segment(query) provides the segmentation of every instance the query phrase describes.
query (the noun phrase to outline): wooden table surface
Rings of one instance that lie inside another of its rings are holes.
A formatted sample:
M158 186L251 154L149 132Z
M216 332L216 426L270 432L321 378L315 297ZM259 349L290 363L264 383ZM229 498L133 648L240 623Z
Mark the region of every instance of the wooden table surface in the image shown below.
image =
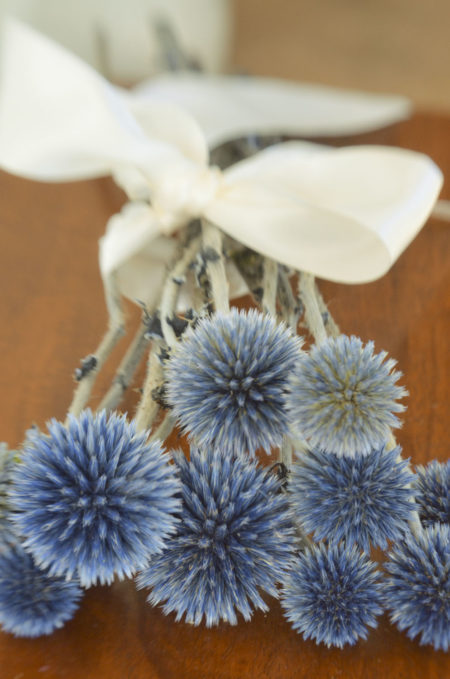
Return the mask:
M256 613L252 622L209 630L178 623L145 603L145 593L136 591L132 581L88 591L77 615L65 628L48 637L25 641L0 632L0 679L295 679L443 679L450 676L449 656L411 642L384 619L367 641L341 651L306 642L283 620L278 602L272 601L269 614ZM71 396L71 375L80 358L94 349L103 331L106 318L97 264L97 241L108 217L120 207L124 197L109 179L58 185L39 184L0 174L0 413L0 439L17 446L26 430L34 421L41 427L49 417L63 418ZM432 219L389 274L377 282L359 286L323 284L322 289L343 332L375 340L378 349L384 348L397 358L410 393L407 415L399 439L414 463L447 459L450 392L448 339L450 332L450 224ZM450 177L450 116L416 115L412 120L369 136L368 141L395 144L428 152ZM123 406L132 412L138 394L132 388ZM107 376L100 379L94 393L97 399L107 383ZM138 313L130 307L130 323L137 323ZM450 182L446 183L442 196L450 199ZM122 344L111 361L110 371L122 348Z

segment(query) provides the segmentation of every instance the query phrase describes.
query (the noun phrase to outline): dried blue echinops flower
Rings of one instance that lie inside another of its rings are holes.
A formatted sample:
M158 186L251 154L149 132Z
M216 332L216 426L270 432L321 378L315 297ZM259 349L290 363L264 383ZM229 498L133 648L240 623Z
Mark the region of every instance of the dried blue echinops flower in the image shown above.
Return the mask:
M247 621L251 618L253 608L267 610L267 606L259 593L259 589L277 597L276 583L282 578L292 556L294 533L286 495L280 491L280 481L275 475L242 456L233 456L217 449L202 452L191 448L190 463L181 452L174 455L181 479L183 504L176 535L170 538L163 553L152 558L148 567L138 578L138 587L152 587L148 601L155 605L165 600L164 613L176 612L177 621L185 615L186 622L198 625L204 619L207 626L217 625L221 620L236 625L239 611Z
M145 566L150 556L163 548L165 538L174 530L175 514L180 502L176 495L179 490L179 483L159 442L148 443L146 433L137 434L134 425L127 422L125 416L102 413L94 415L87 409L77 418L71 417L67 427L54 420L49 423L49 435L32 434L26 442L21 462L14 472L11 496L16 512L14 519L18 529L24 538L24 545L40 567L49 569L50 575L79 578L82 585L87 587L96 583L110 583L115 576L122 578Z
M418 505L420 518L423 524L427 526L436 523L445 523L450 525L450 460L442 463L434 460L425 466L420 465L416 467L416 475L414 486L416 501Z
M404 411L405 407L396 402L407 394L404 388L396 384L402 373L393 369L396 363L393 359L386 360L386 351L375 354L373 341L364 345L359 338L342 335L336 338L329 338L319 345L314 345L308 354L303 354L291 381L291 393L288 400L294 428L308 441L310 448L333 453L339 456L352 456L368 453L383 446L389 438L391 428L400 427L400 422L394 414Z
M411 486L414 476L408 469L408 462L400 459L401 448L397 446L389 452L384 448L373 451L367 455L358 455L353 458L337 456L331 453L313 451L298 454L298 463L292 466L292 476L289 486L294 513L307 533L314 533L314 540L326 539L334 543L344 539L350 544L355 544L366 552L370 551L370 545L387 548L387 540L397 540L408 527L407 521L412 519L415 508Z
M287 619L291 622L294 629L302 633L305 639L313 639L318 643L341 648L346 644L353 645L358 639L367 637L368 627L377 627L377 618L382 612L382 590L375 564L353 546L320 544L307 548L305 552L300 554L284 581L281 601Z
M0 443L0 553L16 542L15 534L12 523L10 519L10 503L8 495L11 484L11 478L15 463L15 458L16 452L8 448L4 443Z
M188 330L167 365L167 398L178 421L196 445L218 447L229 452L246 451L252 455L260 447L268 452L280 444L289 427L289 420L285 405L285 398L289 377L301 353L301 341L284 326L273 319L254 310L247 312L232 309L228 314L219 313L210 318L202 319L196 327Z
M420 644L432 644L435 649L448 650L450 646L450 526L443 524L434 524L417 535L410 535L395 546L386 565L386 569L389 574L385 589L386 606L389 608L391 621L397 624L400 630L406 630L410 639L420 636Z
M61 627L72 618L77 609L82 595L82 591L77 582L59 578L51 577L36 566L31 556L23 550L22 546L16 546L0 554L0 624L3 630L20 637L34 637L51 634L54 630Z

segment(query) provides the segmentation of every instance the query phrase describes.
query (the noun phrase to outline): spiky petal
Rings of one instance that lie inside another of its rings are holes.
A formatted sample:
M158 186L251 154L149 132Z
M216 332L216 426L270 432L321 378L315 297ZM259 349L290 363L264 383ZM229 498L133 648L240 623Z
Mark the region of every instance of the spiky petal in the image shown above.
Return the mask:
M0 624L4 631L12 633L16 636L23 637L35 637L49 634L61 627L72 618L79 605L82 594L82 590L75 581L67 581L62 578L54 578L39 569L34 563L32 557L23 550L20 546L16 546L0 554Z
M436 649L448 650L450 645L450 526L442 524L434 524L420 534L407 536L402 542L397 544L390 555L390 560L385 566L389 574L385 590L386 604L389 609L392 622L396 623L400 630L407 630L407 635L412 639L419 635L421 644L431 644Z
M0 554L16 542L16 537L13 529L13 525L10 519L10 503L8 495L10 489L12 473L15 462L15 451L8 449L5 443L0 443Z
M369 627L377 627L377 616L382 613L382 590L375 564L353 547L346 546L342 544L326 546L322 543L306 549L304 553L300 554L284 582L281 602L288 620L292 623L292 627L303 635L305 639L313 639L320 643L341 648L346 644L353 645L358 639L367 637Z
M87 587L97 582L110 583L114 577L123 578L144 567L153 553L161 551L165 539L174 529L174 512L179 508L179 499L175 497L180 485L159 442L148 443L146 433L137 434L134 426L122 415L101 413L95 416L88 409L77 418L71 417L67 427L54 420L48 425L49 435L31 434L26 443L21 462L14 474L11 496L16 512L14 519L18 529L25 539L24 545L40 567L49 569L50 574L56 576L78 577L82 585Z
M374 449L378 449L389 439L390 428L400 427L400 422L394 414L406 409L396 401L407 394L404 388L396 384L402 374L394 369L396 362L392 359L386 360L387 352L375 354L373 341L364 345L359 338L342 335L336 338L329 338L321 344L313 346L309 354L303 355L291 380L291 393L288 400L294 427L309 443L310 448L323 450L341 456L353 456L357 454L368 454Z
M338 457L334 454L314 451L298 454L298 463L293 466L291 481L289 485L294 511L307 533L314 533L314 540L326 539L332 542L338 542L343 539L369 552L371 544L386 549L388 540L397 540L407 528L407 520L412 519L415 508L411 486L414 476L408 469L408 462L400 459L401 450L398 446L389 452L385 448L374 450L367 456L359 455L353 458Z
M282 324L277 324L275 320L254 310L247 312L232 309L228 314L218 313L209 318L202 319L196 327L188 330L177 347L167 367L167 398L180 424L196 445L202 447L211 445L233 452L240 450L253 454L260 447L267 451L281 444L283 437L288 431L289 421L285 406L285 398L289 376L300 355L301 342Z
M434 523L445 523L450 525L450 460L442 463L434 460L425 466L419 465L416 469L417 475L415 479L414 486L420 517L424 525L428 526Z
M166 600L164 608L166 614L175 611L177 621L185 616L187 622L198 626L204 618L207 626L217 625L221 620L236 625L238 610L247 621L252 616L252 608L268 609L259 592L259 588L277 597L276 583L281 579L292 555L293 543L293 529L286 494L280 492L280 479L275 475L259 467L256 462L215 449L202 452L192 448L189 463L181 453L176 454L175 459L181 477L183 505L176 535L169 540L163 553L152 558L148 567L138 578L138 586L153 588L148 600L154 605Z

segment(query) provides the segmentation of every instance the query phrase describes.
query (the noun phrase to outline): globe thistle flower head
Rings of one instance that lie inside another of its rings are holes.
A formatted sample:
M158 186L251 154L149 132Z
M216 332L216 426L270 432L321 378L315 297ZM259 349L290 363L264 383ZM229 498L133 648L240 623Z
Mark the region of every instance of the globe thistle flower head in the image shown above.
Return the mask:
M12 523L10 519L10 503L8 497L8 493L10 488L12 473L15 463L15 458L16 452L9 449L4 443L0 443L0 554L16 542L16 538L14 532Z
M260 447L267 452L280 445L289 428L289 418L284 404L289 376L300 355L301 341L283 325L253 309L248 312L232 309L229 314L218 313L211 317L202 319L195 328L188 329L167 365L167 399L184 431L188 432L193 442L200 447L214 446L233 453L239 450L253 455Z
M83 592L75 581L68 581L62 578L54 578L39 569L35 564L31 556L23 550L21 546L16 546L0 554L0 624L4 631L9 632L20 637L35 637L49 634L61 627L73 616L78 607Z
M170 538L163 553L152 558L147 569L138 577L138 587L152 587L148 601L155 605L165 601L164 613L176 612L177 622L185 616L186 622L198 625L204 620L208 627L223 621L236 625L238 610L247 621L252 616L252 608L268 610L259 589L277 597L276 584L281 578L293 554L294 533L286 494L281 492L281 480L275 475L259 467L256 462L240 455L234 456L217 449L202 451L191 449L190 463L181 453L177 453L175 459L181 477L183 505L176 535Z
M158 442L148 443L145 434L137 434L134 425L127 422L125 416L102 412L96 416L88 409L79 418L71 417L67 427L54 420L49 423L49 435L37 434L26 442L22 459L13 476L12 500L15 511L14 520L24 540L24 546L33 556L38 566L47 569L52 576L78 577L86 588L96 583L111 583L115 575L122 579L145 565L152 554L162 550L165 538L174 530L175 516L180 501L176 496L179 489L179 483Z
M304 354L292 376L289 403L293 425L303 437L307 439L311 448L333 453L339 456L354 456L358 454L368 454L374 449L380 448L388 439L391 428L399 427L400 423L395 414L403 411L406 407L396 402L407 394L404 388L396 384L402 373L393 369L396 362L392 359L386 360L386 351L375 354L373 341L364 345L359 338L342 335L336 338L329 338L321 344L313 346L309 354Z
M450 524L450 460L443 463L434 460L425 466L420 465L416 467L416 475L414 483L414 487L421 520L424 525L428 526L434 523L443 523Z
M432 644L436 650L448 651L450 644L450 526L443 524L435 524L423 530L422 534L406 536L402 542L398 543L390 555L390 560L385 566L389 574L385 588L386 605L391 610L390 617L400 630L406 630L410 639L420 636L420 644Z
M377 626L377 616L382 613L382 590L375 564L353 546L337 545L326 546L322 543L314 546L301 553L290 571L283 585L281 602L285 612L285 617L291 622L294 629L303 634L304 639L313 639L320 643L341 648L346 644L353 645L360 638L367 638L368 628Z
M367 553L372 545L386 549L388 540L397 540L408 526L407 521L412 518L415 508L412 490L409 486L415 477L408 469L408 462L400 459L401 448L397 447L389 451L384 448L372 451L367 455L358 455L353 458L337 456L331 453L313 451L298 454L298 464L293 465L291 481L289 485L293 509L308 534L313 532L315 540L326 539L334 543L344 539L350 544L355 544Z

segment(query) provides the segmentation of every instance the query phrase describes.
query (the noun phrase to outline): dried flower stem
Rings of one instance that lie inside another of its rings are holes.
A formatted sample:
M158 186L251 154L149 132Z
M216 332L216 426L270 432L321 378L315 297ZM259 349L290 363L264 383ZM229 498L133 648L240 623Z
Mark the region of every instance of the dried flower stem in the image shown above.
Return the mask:
M202 222L203 246L203 252L206 260L207 272L210 283L212 299L216 311L227 313L229 310L229 286L225 270L224 259L222 249L222 235L219 229L204 219Z
M180 257L168 274L162 292L159 310L159 314L163 335L168 347L170 348L175 345L178 340L175 331L169 322L175 313L181 286L179 281L184 275L186 271L200 249L201 241L200 237L195 237L184 248Z
M154 400L153 395L154 390L161 384L163 376L163 368L159 357L160 343L155 340L149 353L147 375L144 385L142 397L135 416L136 430L143 431L151 426L158 412L159 408L158 403Z
M318 345L327 339L327 333L316 292L315 281L314 276L305 272L301 272L299 276L299 294L305 309L305 320L308 328L314 338L315 341Z
M142 322L126 352L118 368L111 386L103 398L97 410L105 410L110 411L115 409L120 402L131 381L148 345L147 328L144 322Z
M330 313L317 284L315 281L314 289L320 312L328 335L334 337L341 335L339 327Z
M291 468L293 460L293 447L292 442L289 436L285 436L282 444L280 447L279 458L279 462L285 465L288 470Z
M265 257L263 267L263 278L262 282L263 292L261 304L263 313L269 314L276 319L277 284L278 282L278 263L269 258Z
M170 414L172 413L167 413L162 421L159 425L157 429L152 434L150 438L151 441L156 440L164 441L169 436L173 429L175 425L175 418Z
M68 413L73 415L78 416L84 408L89 400L95 381L104 364L119 340L125 334L125 326L123 314L120 302L120 298L115 286L113 278L105 288L105 292L109 316L109 326L104 336L99 345L92 355L94 361L94 365L86 374L81 377L79 384L75 391Z
M289 278L287 273L283 266L279 264L278 269L278 300L281 312L281 317L296 334L299 318L302 312L302 305L299 299L294 296Z
M285 321L291 326L295 333L297 329L298 317L298 305L293 294L289 280L285 271L281 269L278 263L268 258L264 258L262 286L263 292L261 304L262 311L270 315L277 321L277 299L279 300ZM279 461L286 466L287 470L291 468L293 459L293 443L291 438L288 434L284 438L279 451Z
M201 238L192 238L183 249L179 258L167 274L162 292L159 313L164 339L169 349L178 341L175 332L168 321L174 315L181 287L179 280L185 273L201 247ZM142 397L136 412L135 420L138 431L150 428L159 410L159 406L153 397L153 391L163 383L163 367L159 355L161 348L161 342L154 340L149 356L147 374L144 385Z

